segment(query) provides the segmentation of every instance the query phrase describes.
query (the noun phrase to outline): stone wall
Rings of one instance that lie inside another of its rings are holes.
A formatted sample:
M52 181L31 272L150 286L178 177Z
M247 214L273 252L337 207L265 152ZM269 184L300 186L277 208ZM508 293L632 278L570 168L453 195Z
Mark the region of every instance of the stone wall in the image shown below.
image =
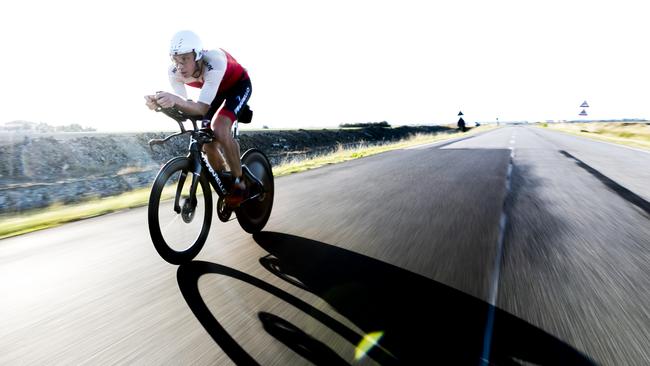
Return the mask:
M77 202L92 197L110 196L150 185L160 167L172 157L186 154L189 141L188 135L175 138L164 145L155 146L152 152L146 143L152 138L163 138L166 133L133 133L125 134L79 133L39 134L22 135L14 133L0 134L0 213L18 212L47 206L56 202L67 203ZM268 155L273 165L278 165L284 160L298 156L307 157L336 149L340 145L349 146L362 142L373 144L398 140L416 133L428 133L451 131L448 127L434 126L417 127L303 130L243 131L240 135L241 152L253 147L259 148Z

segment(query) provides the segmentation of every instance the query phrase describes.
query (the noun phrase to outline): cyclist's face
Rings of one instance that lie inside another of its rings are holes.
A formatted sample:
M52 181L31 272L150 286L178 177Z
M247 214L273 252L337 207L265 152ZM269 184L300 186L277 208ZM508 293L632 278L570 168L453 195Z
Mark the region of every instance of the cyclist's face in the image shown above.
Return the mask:
M172 56L172 61L177 69L183 77L187 77L192 76L196 69L196 64L194 58L194 52L184 54Z

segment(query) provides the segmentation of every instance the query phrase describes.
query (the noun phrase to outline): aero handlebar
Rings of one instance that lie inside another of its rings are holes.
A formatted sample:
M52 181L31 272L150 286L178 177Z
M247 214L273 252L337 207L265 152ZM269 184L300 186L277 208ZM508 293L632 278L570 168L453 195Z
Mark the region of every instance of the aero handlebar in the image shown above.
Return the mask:
M170 108L164 108L157 104L155 111L160 112L175 120L178 124L180 128L181 132L173 134L162 139L151 139L148 143L151 150L153 151L153 145L158 145L162 144L166 142L170 139L177 136L198 131L199 129L196 122L204 118L201 116L190 115L174 107ZM183 124L185 120L190 120L193 126L193 130L191 131L186 130Z

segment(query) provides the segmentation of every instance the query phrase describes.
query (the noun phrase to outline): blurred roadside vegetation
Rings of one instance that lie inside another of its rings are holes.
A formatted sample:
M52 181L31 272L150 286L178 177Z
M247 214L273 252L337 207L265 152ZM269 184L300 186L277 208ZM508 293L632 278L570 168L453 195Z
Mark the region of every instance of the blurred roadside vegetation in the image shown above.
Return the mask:
M67 205L57 204L46 208L27 211L19 214L5 215L0 215L0 239L60 225L64 223L76 221L126 209L144 206L148 204L149 188L142 188L115 196L93 199L80 203ZM397 142L375 145L364 143L351 147L340 146L335 152L309 158L287 160L272 169L275 178L324 166L378 154L384 152L456 138L496 128L494 125L473 128L467 133L458 132L430 134L417 134Z
M597 140L625 145L650 151L650 122L638 122L632 123L622 122L590 122L586 123L543 123L539 126L546 128L560 131Z

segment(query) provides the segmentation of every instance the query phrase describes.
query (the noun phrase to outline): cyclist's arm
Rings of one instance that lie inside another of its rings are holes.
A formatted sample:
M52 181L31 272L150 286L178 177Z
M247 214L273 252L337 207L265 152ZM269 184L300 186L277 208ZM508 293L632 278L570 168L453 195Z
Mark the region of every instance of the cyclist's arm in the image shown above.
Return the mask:
M186 113L190 115L201 116L205 115L208 111L210 106L207 104L200 102L195 102L181 98L178 99L180 100L175 103L175 107Z
M204 78L204 82L200 94L198 98L198 102L203 103L210 105L216 97L220 85L223 78L225 74L226 68L226 63L220 63L218 64L211 64L209 70L205 73Z
M197 103L184 98L176 102L176 107L181 110L191 115L205 115L208 111L212 102L215 98L220 84L223 78L226 68L220 69L215 68L205 73L204 81Z
M190 100L187 100L187 94L185 84L177 79L174 73L174 68L170 67L168 75L170 83L175 94L181 97L175 103L175 107L186 113L190 115L204 115L208 112L210 105L202 102L194 102Z
M178 80L175 74L175 67L171 66L168 71L168 75L169 81L175 94L185 99L187 99L187 94L185 85L182 81Z

